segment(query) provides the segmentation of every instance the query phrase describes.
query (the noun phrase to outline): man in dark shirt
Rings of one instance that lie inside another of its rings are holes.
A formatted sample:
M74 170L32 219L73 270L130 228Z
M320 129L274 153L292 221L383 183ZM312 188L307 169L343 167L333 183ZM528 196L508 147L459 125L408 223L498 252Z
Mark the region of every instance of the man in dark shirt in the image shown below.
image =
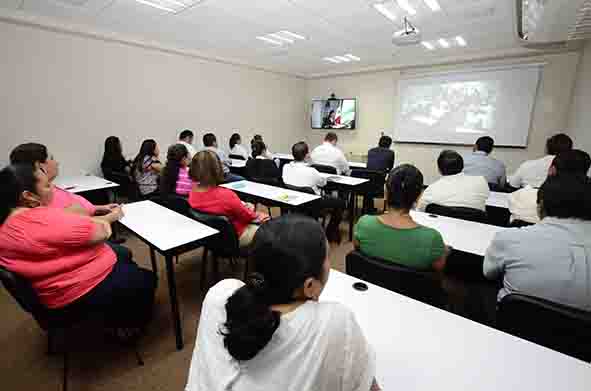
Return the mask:
M395 159L395 153L390 148L392 144L392 138L388 136L382 135L379 141L379 146L371 149L368 152L367 168L371 170L381 171L388 172L394 167Z

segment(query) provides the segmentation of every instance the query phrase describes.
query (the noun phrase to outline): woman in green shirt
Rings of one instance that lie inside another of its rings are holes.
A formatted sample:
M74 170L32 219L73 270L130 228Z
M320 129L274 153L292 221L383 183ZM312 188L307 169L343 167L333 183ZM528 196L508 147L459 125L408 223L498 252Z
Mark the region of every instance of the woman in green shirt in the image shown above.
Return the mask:
M423 175L417 168L408 164L397 167L391 171L387 184L388 201L390 208L389 213L378 216L363 216L355 226L355 247L366 255L421 270L431 270L442 271L445 266L447 256L449 252L439 232L433 229L419 225L410 217L410 212L423 191Z

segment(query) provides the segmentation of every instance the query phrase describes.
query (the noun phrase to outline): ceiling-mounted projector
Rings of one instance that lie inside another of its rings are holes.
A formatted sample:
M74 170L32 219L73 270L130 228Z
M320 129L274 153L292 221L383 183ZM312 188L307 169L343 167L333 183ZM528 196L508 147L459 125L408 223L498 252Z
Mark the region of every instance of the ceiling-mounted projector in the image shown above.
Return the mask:
M398 31L393 34L392 41L394 45L399 46L406 46L415 45L419 44L422 40L422 36L420 31L416 27L410 23L406 17L404 19L404 26L403 30Z

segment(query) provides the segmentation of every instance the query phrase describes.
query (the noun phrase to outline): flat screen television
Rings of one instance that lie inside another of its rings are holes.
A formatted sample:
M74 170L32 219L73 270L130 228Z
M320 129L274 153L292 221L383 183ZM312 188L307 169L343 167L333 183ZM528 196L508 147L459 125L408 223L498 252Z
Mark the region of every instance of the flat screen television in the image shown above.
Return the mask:
M356 128L357 115L356 110L356 99L329 99L325 100L315 100L312 102L311 119L311 125L312 129L344 129L351 130Z

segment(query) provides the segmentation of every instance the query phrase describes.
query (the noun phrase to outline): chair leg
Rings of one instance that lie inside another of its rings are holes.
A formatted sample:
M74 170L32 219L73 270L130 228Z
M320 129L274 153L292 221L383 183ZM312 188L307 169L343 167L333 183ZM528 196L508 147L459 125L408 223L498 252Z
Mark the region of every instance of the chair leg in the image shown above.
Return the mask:
M69 370L68 349L65 349L63 356L63 376L62 391L67 391L68 389L68 372Z
M245 257L244 272L244 282L246 282L248 276L249 270L249 257Z
M51 328L47 332L47 354L51 356L55 354L55 337L54 332Z
M213 261L214 271L214 278L216 283L220 281L219 264L219 259L217 255L217 254L214 253Z
M270 206L268 206L268 210L270 218L272 218L272 210Z
M134 351L138 364L138 366L144 366L144 362L139 352L138 346L137 345L137 341L133 346Z
M208 248L204 246L203 256L202 256L201 277L201 289L204 290L206 286L206 278L207 272L208 252Z

